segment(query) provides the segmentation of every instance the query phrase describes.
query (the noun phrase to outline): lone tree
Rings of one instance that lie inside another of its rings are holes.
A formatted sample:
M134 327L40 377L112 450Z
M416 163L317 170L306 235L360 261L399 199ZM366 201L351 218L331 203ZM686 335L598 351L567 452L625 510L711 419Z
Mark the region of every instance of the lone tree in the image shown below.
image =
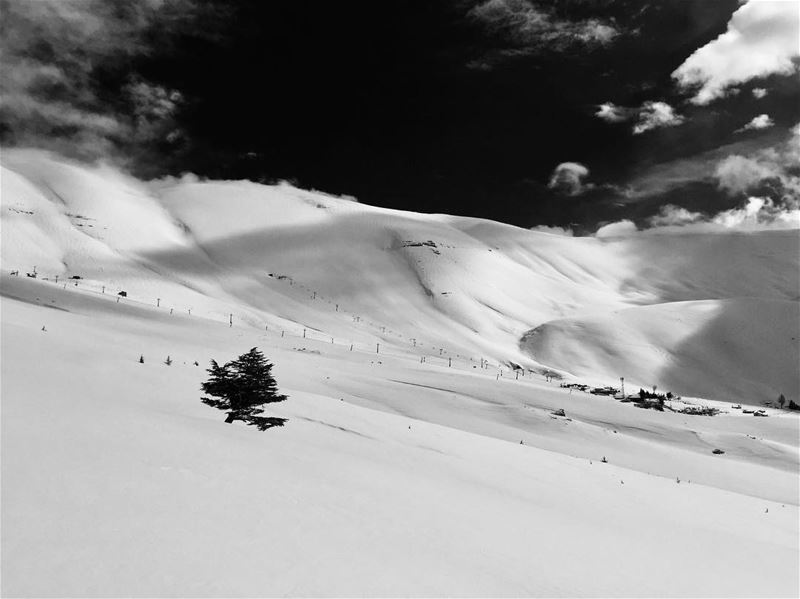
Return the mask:
M239 420L264 430L273 426L282 426L286 419L260 416L263 412L263 405L287 400L287 396L279 394L276 383L271 373L272 365L257 348L254 347L246 353L241 355L237 359L220 366L215 360L211 360L211 366L207 371L210 375L208 380L202 384L202 391L212 397L203 397L201 401L210 406L228 412L225 422L230 423Z
M778 402L781 408L783 408L785 403L786 403L786 399L784 395L782 394L781 393L778 399Z

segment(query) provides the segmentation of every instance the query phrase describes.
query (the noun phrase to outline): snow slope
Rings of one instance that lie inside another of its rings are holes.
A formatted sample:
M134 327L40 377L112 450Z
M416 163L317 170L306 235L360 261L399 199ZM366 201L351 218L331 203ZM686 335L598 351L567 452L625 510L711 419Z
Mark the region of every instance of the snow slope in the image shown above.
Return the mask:
M285 185L267 186L246 182L201 182L188 178L144 185L107 167L85 167L36 151L8 150L3 153L3 270L36 268L49 278L80 274L93 289L126 290L130 297L228 321L232 313L237 320L315 330L321 335L360 343L428 347L433 355L483 357L499 363L545 366L607 382L625 375L663 388L679 380L682 393L701 395L723 383L727 398L751 402L774 400L777 392L796 396L797 313L783 308L773 328L785 330L789 338L755 353L722 351L719 336L709 335L693 358L697 371L714 372L714 380L698 385L698 378L671 373L670 352L654 334L648 339L662 359L605 361L607 334L563 338L573 327L546 337L559 347L519 344L524 333L555 320L605 314L606 318L628 307L680 301L730 300L743 297L798 303L798 234L794 231L706 235L658 235L609 240L561 237L476 219L408 213L377 208ZM657 330L674 327L673 310L649 310ZM681 338L698 333L699 320L680 328ZM738 312L744 320L758 320L760 310L754 302L751 316Z
M114 300L33 280L3 277L2 367L2 591L4 596L386 596L796 596L798 591L797 418L772 411L770 418L696 417L656 413L586 395L575 396L541 379L496 380L492 373L461 372L392 355L380 358L325 342L279 335ZM199 385L209 358L226 359L257 343L274 360L277 380L290 401L269 407L268 413L289 418L287 426L262 433L244 426L223 424L223 415L199 402ZM555 407L564 407L570 420L549 415ZM711 447L724 447L725 455L712 455Z
M753 418L720 403L726 413L710 418L639 409L615 400L567 390L531 372L516 373L503 364L512 361L537 369L550 365L599 382L614 382L621 370L631 382L686 385L686 394L743 398L744 405L773 397L779 385L794 389L796 332L798 239L794 233L618 239L566 238L475 219L384 210L284 185L178 180L144 184L105 167L88 167L35 151L5 151L2 156L2 275L0 279L2 596L523 596L798 596L800 424L794 413L769 409L767 418ZM263 433L236 423L198 401L209 359L228 360L256 345L274 362L278 385L291 399L267 409L289 423Z
M625 309L588 317L578 317L551 321L526 334L522 342L528 351L540 361L579 375L595 376L602 372L624 373L632 391L638 386L649 387L655 383L674 392L724 401L761 398L796 397L800 394L798 331L794 324L800 320L800 305L795 301L754 298L674 302ZM745 371L740 375L731 369L736 364Z

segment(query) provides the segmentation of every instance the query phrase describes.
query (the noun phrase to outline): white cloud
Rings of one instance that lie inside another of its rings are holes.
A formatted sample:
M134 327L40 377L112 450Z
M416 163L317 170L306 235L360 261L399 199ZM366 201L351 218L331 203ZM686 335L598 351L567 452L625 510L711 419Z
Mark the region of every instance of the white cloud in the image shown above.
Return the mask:
M549 188L554 189L571 196L577 195L593 186L590 184L584 184L583 180L589 173L589 169L580 163L572 162L566 162L558 165L554 170L548 184Z
M640 134L646 131L658 128L674 126L682 124L685 120L683 116L676 113L672 106L665 102L659 101L647 101L637 108L631 108L617 105L611 102L607 102L599 105L595 116L607 122L617 123L636 119L633 129L633 134Z
M757 130L769 128L774 126L774 121L766 114L760 114L752 119L752 120L741 128L736 131L737 132L748 130Z
M624 237L634 235L638 232L636 225L631 221L626 219L623 220L607 224L601 227L596 231L595 236L601 238Z
M131 3L111 3L104 0L38 0L31 2L12 2L3 5L5 25L2 36L3 76L0 80L0 94L3 98L0 115L5 125L4 140L10 144L39 146L86 158L108 157L116 144L139 144L148 140L178 139L171 117L181 98L176 92L133 78L112 98L98 96L95 77L98 70L114 68L152 50L146 31L154 24L179 15L181 19L190 19L197 11L196 0L175 0L167 4L161 0L142 0Z
M752 90L752 94L756 99L760 99L763 98L767 95L768 91L764 88L755 88Z
M743 193L767 179L779 176L780 171L772 165L753 158L739 155L730 155L718 163L714 175L717 180L717 186L730 194Z
M775 74L789 75L797 71L792 59L800 56L798 13L800 5L797 1L762 1L750 0L733 13L726 32L693 53L671 74L682 88L694 90L693 103L703 105L723 96L736 86L750 80Z
M574 236L574 231L570 228L555 226L538 225L530 228L531 231L536 232L544 233L561 236L572 237Z
M595 116L605 121L614 123L626 121L631 117L631 109L616 105L610 102L607 102L599 105Z
M777 204L769 198L755 197L749 197L742 206L722 211L710 218L699 218L690 222L670 224L657 224L640 232L644 234L695 233L709 234L736 231L750 231L800 229L800 210L797 206Z
M471 68L491 69L493 62L511 57L527 55L547 50L561 51L578 46L591 47L602 46L610 43L620 34L613 21L591 18L572 21L558 17L551 8L545 5L535 5L526 0L486 0L474 6L467 14L468 18L480 24L488 32L503 40L507 47L468 64Z
M676 126L682 124L686 118L674 112L673 107L664 102L656 101L657 102L648 101L643 104L639 112L638 121L633 129L633 134L639 134L656 128Z
M744 206L721 212L711 219L711 223L726 229L748 230L759 229L789 229L800 228L800 210L797 206L789 207L776 205L770 198L750 197Z
M691 212L687 209L670 204L661 207L658 214L647 220L651 227L677 226L681 226L693 223L702 219L702 214L698 212Z
M649 219L650 229L646 229L644 233L657 233L677 230L689 232L714 232L735 230L800 229L800 178L797 166L800 162L800 122L790 130L790 137L786 142L748 156L734 154L726 157L717 163L714 173L719 188L734 196L748 193L759 187L763 190L767 190L771 197L750 196L740 206L722 211L710 217L706 217L675 206L664 206L657 215Z
M773 190L772 195L783 204L800 203L800 177L797 166L800 162L800 122L790 129L790 135L786 142L760 151L749 156L734 154L726 157L717 163L714 173L719 188L732 195L744 193L767 183Z
M800 202L774 202L771 198L749 197L743 204L737 207L722 211L710 217L672 205L662 206L658 214L647 220L649 228L638 230L633 222L626 220L611 223L598 229L594 236L600 238L623 237L638 235L686 233L705 234L744 231L800 229Z

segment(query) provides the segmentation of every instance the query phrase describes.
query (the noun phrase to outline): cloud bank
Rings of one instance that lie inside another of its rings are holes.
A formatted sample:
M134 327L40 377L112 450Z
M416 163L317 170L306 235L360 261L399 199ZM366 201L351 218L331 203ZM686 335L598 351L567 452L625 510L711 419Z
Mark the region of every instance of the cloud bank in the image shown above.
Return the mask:
M793 204L800 202L800 128L800 122L791 129L789 139L783 144L761 150L749 156L734 154L728 156L717 163L714 174L718 187L731 195L744 194L766 185L770 187L772 194L778 202Z
M737 86L753 79L774 75L791 75L797 71L796 59L800 54L798 40L800 36L799 13L800 3L793 1L762 1L750 0L733 13L726 32L690 55L672 74L679 86L694 93L691 101L698 105L704 105L729 93Z
M604 225L595 232L594 237L601 238L627 237L638 235L680 233L721 233L737 231L789 230L800 229L800 204L786 205L776 203L772 199L763 197L750 197L741 206L722 211L712 216L708 216L673 205L662 206L658 213L647 220L641 229L632 221L626 219Z
M30 2L9 2L4 4L2 34L3 75L0 86L3 102L0 108L1 139L4 144L42 147L80 158L105 158L124 153L117 150L151 143L176 143L182 135L173 118L183 101L181 93L146 80L131 70L133 62L153 49L148 33L154 25L166 28L175 23L189 21L197 10L194 0L139 0L135 2L95 0L37 0Z

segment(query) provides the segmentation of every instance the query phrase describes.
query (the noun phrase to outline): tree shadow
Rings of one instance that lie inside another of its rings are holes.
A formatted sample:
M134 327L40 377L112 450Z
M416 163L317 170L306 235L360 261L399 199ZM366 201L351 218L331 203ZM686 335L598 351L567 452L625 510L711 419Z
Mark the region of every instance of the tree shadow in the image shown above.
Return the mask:
M245 420L248 425L256 426L261 431L265 431L270 428L277 427L282 427L288 420L288 419L276 417L263 417L255 416Z

